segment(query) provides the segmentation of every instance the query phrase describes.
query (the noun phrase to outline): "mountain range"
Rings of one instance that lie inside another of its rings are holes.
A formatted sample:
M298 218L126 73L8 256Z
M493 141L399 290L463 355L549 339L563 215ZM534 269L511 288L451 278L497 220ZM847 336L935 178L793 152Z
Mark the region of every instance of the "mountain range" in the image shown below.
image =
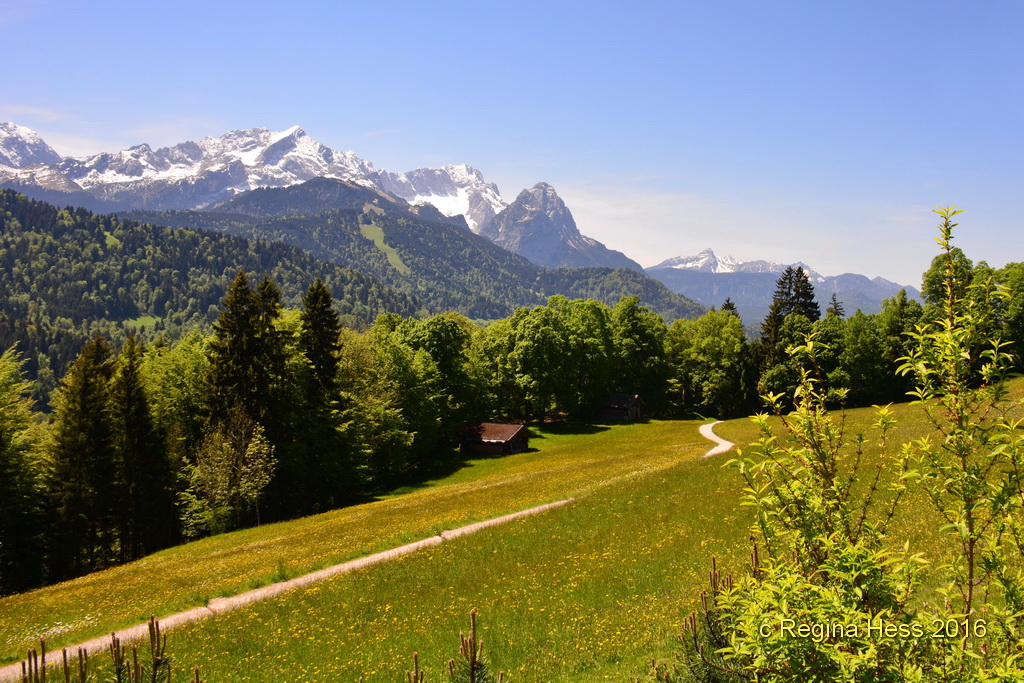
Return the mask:
M332 210L363 212L369 207L414 220L448 224L467 233L475 233L537 265L552 268L624 268L653 277L673 291L712 307L731 297L748 324L763 317L774 290L774 281L786 265L761 260L742 262L706 250L693 257L674 257L645 270L635 261L581 233L571 213L552 186L542 182L521 191L510 204L503 199L496 185L486 181L481 171L464 164L396 173L378 169L352 152L338 152L318 143L297 126L279 132L257 127L156 149L144 144L125 150L78 158L62 157L32 130L12 123L0 124L0 185L55 204L80 206L99 212L139 212L137 218L221 229L226 223L223 219L179 215L172 219L167 211L250 216L233 221L239 234L266 236L255 224L270 217L310 215ZM882 279L850 274L825 278L801 263L818 289L822 304L834 292L850 311L876 312L884 299L904 288ZM323 242L314 248L309 239L285 230L286 238L301 242L321 258L337 258Z
M32 130L12 123L0 124L0 185L55 204L71 204L101 212L189 210L210 210L257 189L292 187L322 177L385 194L413 206L430 206L448 218L459 216L472 231L495 237L496 243L540 265L552 267L627 267L642 272L640 265L579 232L569 210L549 185L541 184L520 194L511 205L503 200L495 184L487 182L479 171L467 165L452 165L395 173L377 169L351 152L337 152L317 142L297 126L277 132L261 128L232 131L217 138L209 137L155 150L145 143L122 151L79 158L61 157Z
M727 297L735 304L742 319L748 326L758 324L767 314L779 275L788 267L802 267L815 288L816 298L823 310L834 294L848 315L860 310L865 313L877 313L881 311L883 301L898 294L900 290L906 290L908 297L920 300L920 292L915 288L898 284L879 277L871 279L863 275L850 273L834 276L822 276L804 263L782 264L766 260L740 261L730 256L718 257L712 249L706 249L695 256L670 258L645 270L648 274L663 283L674 292L682 293L704 305L720 307Z

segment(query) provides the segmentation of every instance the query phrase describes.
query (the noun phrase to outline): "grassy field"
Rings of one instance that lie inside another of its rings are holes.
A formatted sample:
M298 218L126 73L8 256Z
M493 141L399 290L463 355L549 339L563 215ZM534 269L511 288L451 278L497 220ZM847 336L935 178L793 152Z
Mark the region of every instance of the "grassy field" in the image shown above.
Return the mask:
M657 470L694 457L706 447L693 422L654 422L646 424L539 430L543 437L532 442L538 450L514 456L473 461L451 476L386 499L302 519L217 536L157 553L138 561L61 584L0 599L0 660L16 661L40 635L55 648L145 620L149 614L164 615L206 603L211 598L235 593L433 535L438 532L566 497L583 495L619 480Z
M435 676L456 650L458 631L466 629L468 610L478 608L493 666L512 674L514 681L624 681L643 672L652 658L670 658L685 615L694 608L713 554L724 568L743 572L749 550L749 513L739 506L741 483L734 470L721 467L734 453L710 459L689 458L672 467L604 487L566 507L421 552L394 563L331 580L310 589L191 625L174 633L174 651L183 663L196 664L212 679L271 681L287 680L401 681L415 651ZM909 537L918 550L944 548L937 524L920 497L909 497L894 529L894 545ZM894 406L900 425L892 436L894 446L929 433L918 406ZM729 421L715 429L723 437L746 445L758 435L749 419ZM849 432L868 431L875 418L872 408L848 412ZM874 463L882 456L878 448L868 448L866 460ZM588 436L590 447L601 448L600 441Z
M444 529L573 495L582 497L574 503L284 595L235 612L215 616L171 632L169 648L182 667L200 666L205 680L280 680L400 681L416 650L434 679L457 648L457 634L468 627L468 610L476 607L493 666L512 674L514 682L624 680L643 671L651 658L668 657L685 616L692 608L713 554L726 569L743 571L749 549L749 513L738 505L742 485L736 472L721 465L735 454L700 459L708 446L690 420L542 430L533 453L475 461L448 477L372 503L301 520L220 536L169 550L133 564L46 589L0 600L0 640L10 661L41 631L56 646L141 620L151 612L162 614L203 603L212 596L228 594L437 533ZM937 564L949 548L922 496L912 493L904 502L891 534L895 546L907 541ZM892 406L899 425L889 438L893 448L931 432L918 405ZM867 463L883 457L870 438L874 409L857 409L847 412L848 433L868 432ZM749 419L719 424L716 433L743 446L758 436ZM1013 393L1020 398L1024 384L1016 382Z
M711 557L744 554L749 519L737 506L739 484L733 472L721 467L722 460L691 458L678 466L611 484L567 506L452 541L368 570L322 582L314 587L174 630L171 648L181 664L198 664L208 680L284 681L289 680L332 681L401 681L416 650L431 680L438 680L445 661L456 654L458 631L468 629L468 611L476 607L492 666L510 673L514 682L623 680L642 671L653 654L669 651L699 590L704 584Z

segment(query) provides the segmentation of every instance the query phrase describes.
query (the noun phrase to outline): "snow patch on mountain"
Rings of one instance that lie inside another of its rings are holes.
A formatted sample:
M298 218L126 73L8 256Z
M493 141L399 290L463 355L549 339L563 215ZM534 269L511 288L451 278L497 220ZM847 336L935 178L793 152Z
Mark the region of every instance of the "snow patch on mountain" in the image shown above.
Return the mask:
M465 164L444 166L440 168L423 168L401 173L379 172L375 178L380 188L413 204L429 203L447 216L463 215L472 230L478 232L507 206L494 183L487 183L481 172Z
M0 123L0 165L8 167L7 174L13 169L20 169L30 165L39 164L55 164L61 160L61 156L41 139L36 132L26 127L10 122Z
M733 273L737 272L758 273L781 273L788 267L802 267L812 282L822 282L825 278L802 262L790 264L782 264L765 260L741 261L731 256L718 257L712 249L705 249L695 256L679 256L668 259L647 269L651 271L668 268L680 270L689 270L714 273Z

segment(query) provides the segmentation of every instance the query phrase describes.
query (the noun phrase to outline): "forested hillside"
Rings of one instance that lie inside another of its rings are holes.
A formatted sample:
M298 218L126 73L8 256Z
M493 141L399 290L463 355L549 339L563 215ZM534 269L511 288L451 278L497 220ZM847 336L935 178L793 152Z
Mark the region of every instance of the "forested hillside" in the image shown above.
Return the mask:
M385 197L374 204L372 191L353 189L339 182L319 179L295 187L252 191L212 212L175 211L165 212L134 212L127 215L135 219L156 224L205 229L271 240L279 240L303 248L318 258L354 268L424 302L432 312L455 311L474 319L491 320L509 315L519 306L544 304L548 297L560 294L572 298L594 298L612 305L624 296L638 295L644 305L669 320L698 317L705 308L641 273L627 269L592 268L574 269L548 269L534 264L441 217L432 218L412 212L408 206ZM333 207L318 213L299 214L296 206Z
M189 327L206 326L214 320L229 283L239 270L271 276L281 286L284 305L297 306L305 289L319 276L332 290L340 313L367 324L384 311L413 316L422 311L418 301L355 271L320 261L298 248L284 244L200 231L152 226L80 210L58 209L7 190L0 192L0 350L15 345L26 358L29 376L40 376L52 389L54 376L60 376L88 339L99 333L111 339L122 339L127 330L144 329L169 332L174 336Z

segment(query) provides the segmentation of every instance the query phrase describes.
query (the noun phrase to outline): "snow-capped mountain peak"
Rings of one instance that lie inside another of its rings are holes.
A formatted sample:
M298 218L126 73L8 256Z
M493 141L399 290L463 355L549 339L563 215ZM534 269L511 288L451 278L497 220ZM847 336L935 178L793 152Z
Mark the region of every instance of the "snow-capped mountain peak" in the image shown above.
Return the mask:
M695 256L679 256L668 259L657 265L651 269L668 268L692 270L717 273L736 272L742 264L731 256L718 257L713 250L709 248L702 251Z
M61 160L60 155L44 142L36 132L28 128L11 122L0 123L0 164L16 169L35 164L54 164Z
M85 191L103 201L134 208L165 209L188 209L201 208L259 187L285 187L320 177L334 178L376 188L374 166L351 153L331 150L310 137L297 125L280 132L259 128L230 131L219 137L209 137L154 150L149 144L141 144L122 151L79 158L61 158L53 151L45 173L38 168L1 174L14 180L60 191ZM0 139L0 154L20 150L17 146ZM20 138L32 139L28 134L21 132Z
M0 180L65 192L85 192L108 204L133 208L162 209L200 209L257 188L287 187L320 177L336 179L388 192L413 204L429 203L448 216L464 215L471 228L477 230L507 206L495 185L487 182L479 171L465 164L419 169L402 173L380 171L350 151L335 151L314 140L298 125L277 132L261 127L242 129L158 149L144 143L125 150L77 158L62 158L29 129L12 123L0 125Z
M413 204L430 203L446 216L464 215L470 228L476 233L506 207L495 184L486 182L480 171L466 164L459 164L433 168L424 168L402 173L379 172L375 177L380 188Z
M812 282L822 282L824 278L804 263L782 264L767 260L740 261L731 256L718 257L712 249L705 249L695 256L679 256L668 259L648 269L652 271L667 268L681 270L689 270L713 273L732 273L736 272L753 273L781 273L789 266L802 268Z

